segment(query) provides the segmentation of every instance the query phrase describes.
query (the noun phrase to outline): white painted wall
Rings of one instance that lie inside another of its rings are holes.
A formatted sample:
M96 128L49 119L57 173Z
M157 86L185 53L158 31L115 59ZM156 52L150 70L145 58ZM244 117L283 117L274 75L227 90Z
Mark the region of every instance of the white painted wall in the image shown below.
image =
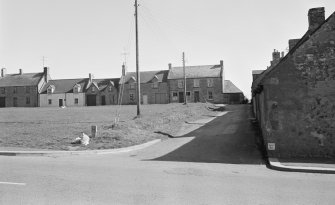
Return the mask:
M76 94L72 93L63 93L59 94L40 94L40 107L58 107L59 105L59 99L63 99L63 105L68 106L66 107L81 106L85 106L85 93L80 93ZM52 100L52 104L50 105L48 104L48 100L50 99ZM75 104L75 98L78 98L78 104Z

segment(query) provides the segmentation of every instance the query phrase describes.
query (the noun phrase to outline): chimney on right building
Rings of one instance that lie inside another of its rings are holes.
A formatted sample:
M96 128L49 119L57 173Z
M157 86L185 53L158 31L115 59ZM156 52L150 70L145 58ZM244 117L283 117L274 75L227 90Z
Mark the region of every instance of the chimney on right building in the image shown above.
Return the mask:
M325 11L324 7L317 7L319 8L314 8L310 9L308 13L309 29L307 30L312 31L313 31L321 25L325 20Z

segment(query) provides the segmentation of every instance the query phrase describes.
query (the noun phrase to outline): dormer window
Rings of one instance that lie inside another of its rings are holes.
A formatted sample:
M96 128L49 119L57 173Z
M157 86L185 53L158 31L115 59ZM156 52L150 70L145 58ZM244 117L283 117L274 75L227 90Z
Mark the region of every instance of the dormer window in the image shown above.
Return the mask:
M153 88L158 88L159 82L157 81L158 82L153 82L153 86L152 84Z
M95 92L95 87L93 85L91 91L94 92Z
M73 89L73 93L79 93L80 92L81 86L77 84L76 84Z
M136 84L137 83L134 82L130 83L130 89L135 89Z
M54 92L55 88L53 85L50 85L47 89L47 94L52 94Z
M109 86L108 88L109 92L112 92L112 86Z

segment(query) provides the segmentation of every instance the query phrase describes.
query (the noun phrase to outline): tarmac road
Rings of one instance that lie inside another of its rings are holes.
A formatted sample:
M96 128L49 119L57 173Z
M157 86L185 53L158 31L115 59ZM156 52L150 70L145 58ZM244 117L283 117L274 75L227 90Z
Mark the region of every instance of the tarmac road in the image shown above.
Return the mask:
M0 156L0 204L164 204L334 204L335 175L325 174L283 172L267 169L255 144L257 132L250 123L250 114L248 106L242 105L231 107L231 112L212 121L208 124L182 137L167 140L142 150L118 154L66 156L56 157L14 157Z

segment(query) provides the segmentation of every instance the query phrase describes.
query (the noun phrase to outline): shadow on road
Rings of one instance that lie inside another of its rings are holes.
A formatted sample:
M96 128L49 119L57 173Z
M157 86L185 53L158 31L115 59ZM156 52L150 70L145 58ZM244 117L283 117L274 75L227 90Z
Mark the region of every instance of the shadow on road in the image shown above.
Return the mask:
M181 137L195 137L190 142L165 155L151 160L164 161L195 162L204 163L218 163L241 164L265 164L263 157L262 158L260 133L258 127L251 118L252 116L250 105L236 105L232 106L228 106L226 110L231 112L223 116L219 117L196 130Z

